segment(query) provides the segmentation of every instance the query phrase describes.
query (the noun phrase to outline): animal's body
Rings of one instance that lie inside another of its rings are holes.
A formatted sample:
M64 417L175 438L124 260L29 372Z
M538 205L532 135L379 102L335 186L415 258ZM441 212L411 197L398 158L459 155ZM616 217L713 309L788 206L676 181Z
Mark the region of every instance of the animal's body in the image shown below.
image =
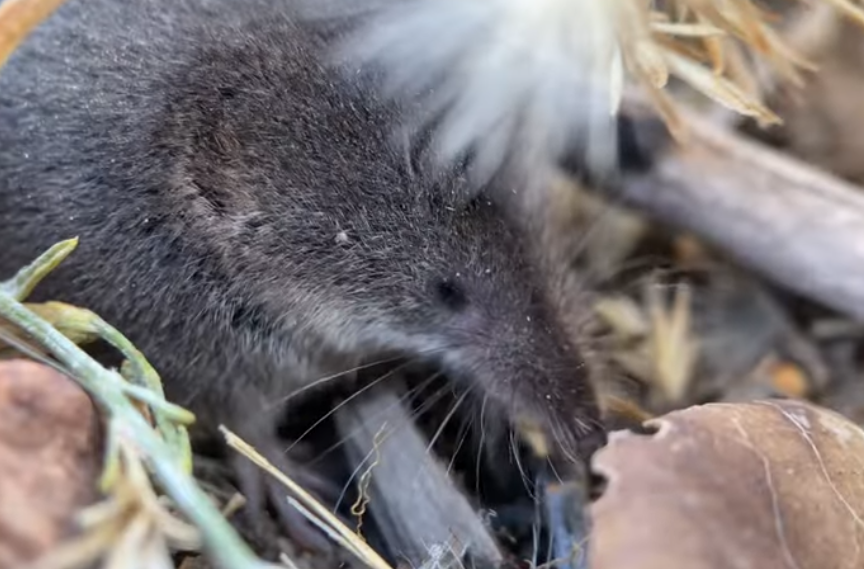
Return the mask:
M59 240L79 236L79 249L39 288L37 296L89 307L124 332L156 366L172 399L235 429L261 420L274 402L367 362L396 357L432 362L482 396L508 420L529 419L544 426L563 456L577 456L603 437L582 356L563 329L562 318L544 295L541 279L518 229L496 204L481 198L466 206L443 181L434 182L393 143L394 109L324 62L328 38L296 23L286 0L70 0L25 42L0 74L0 278L5 278Z

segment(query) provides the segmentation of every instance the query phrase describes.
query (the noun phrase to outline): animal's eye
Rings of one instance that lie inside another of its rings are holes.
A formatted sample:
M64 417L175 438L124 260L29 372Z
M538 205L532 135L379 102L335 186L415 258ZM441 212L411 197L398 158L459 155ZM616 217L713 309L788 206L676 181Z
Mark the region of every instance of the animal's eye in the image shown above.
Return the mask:
M442 279L434 282L434 293L438 302L453 311L461 311L467 306L468 300L464 290L459 284L449 279Z

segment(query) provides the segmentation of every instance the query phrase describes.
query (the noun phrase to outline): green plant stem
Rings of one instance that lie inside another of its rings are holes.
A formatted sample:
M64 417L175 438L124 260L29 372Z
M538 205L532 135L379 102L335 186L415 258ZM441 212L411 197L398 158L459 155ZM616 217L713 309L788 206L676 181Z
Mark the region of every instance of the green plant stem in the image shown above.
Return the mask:
M129 395L151 406L157 427L176 455L185 471L190 474L192 470L192 456L191 447L185 426L194 422L194 416L188 411L165 400L162 385L158 375L140 351L124 336L120 332L97 315L88 311L89 317L88 326L102 338L123 354L131 369L128 379L135 381L138 385L126 384L124 387Z
M109 428L117 429L118 436L128 439L142 452L149 468L166 491L184 513L200 530L214 563L223 569L262 569L275 567L256 557L184 469L182 465L119 387L120 378L113 372L106 370L47 322L31 311L7 292L7 286L0 289L0 315L32 335L68 369L71 376L82 385L109 415Z
M4 282L0 282L0 293L6 294L19 301L23 301L41 281L75 250L79 240L75 238L63 241L56 244L43 253L35 260L17 272L13 278Z

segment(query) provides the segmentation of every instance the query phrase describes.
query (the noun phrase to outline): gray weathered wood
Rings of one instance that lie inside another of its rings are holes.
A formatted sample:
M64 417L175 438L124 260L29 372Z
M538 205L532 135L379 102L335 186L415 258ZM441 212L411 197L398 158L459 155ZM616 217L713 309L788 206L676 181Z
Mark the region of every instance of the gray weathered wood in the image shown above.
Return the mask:
M334 416L339 436L345 440L350 463L360 466L361 474L375 461L377 436L378 461L371 469L368 510L379 526L389 548L413 567L419 567L449 548L470 548L473 558L498 566L502 560L502 556L488 529L462 492L456 486L432 451L427 452L428 443L397 395L389 386L352 399L340 407Z
M697 234L742 264L791 290L859 320L864 320L864 196L860 188L709 122L690 116L692 127L690 140L664 155L650 173L626 178L619 190L623 201L662 221Z

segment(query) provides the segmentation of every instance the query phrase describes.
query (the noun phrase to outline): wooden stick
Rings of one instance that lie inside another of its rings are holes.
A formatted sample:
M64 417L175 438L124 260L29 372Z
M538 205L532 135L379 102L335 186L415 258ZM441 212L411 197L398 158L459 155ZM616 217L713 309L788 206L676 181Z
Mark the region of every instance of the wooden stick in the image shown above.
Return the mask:
M864 195L860 188L695 116L688 116L692 128L688 140L662 157L649 173L627 177L618 190L624 202L645 212L661 221L697 234L724 251L735 260L792 291L859 320L864 320Z
M409 410L405 408L391 382L387 387L375 389L340 406L334 416L339 435L347 441L346 451L352 463L361 465L363 472L370 475L368 489L368 507L391 551L413 567L423 566L438 548L455 548L456 560L460 561L462 548L469 549L474 560L498 567L504 558L488 529L463 493L455 485L446 468L427 448L428 443L414 422Z

